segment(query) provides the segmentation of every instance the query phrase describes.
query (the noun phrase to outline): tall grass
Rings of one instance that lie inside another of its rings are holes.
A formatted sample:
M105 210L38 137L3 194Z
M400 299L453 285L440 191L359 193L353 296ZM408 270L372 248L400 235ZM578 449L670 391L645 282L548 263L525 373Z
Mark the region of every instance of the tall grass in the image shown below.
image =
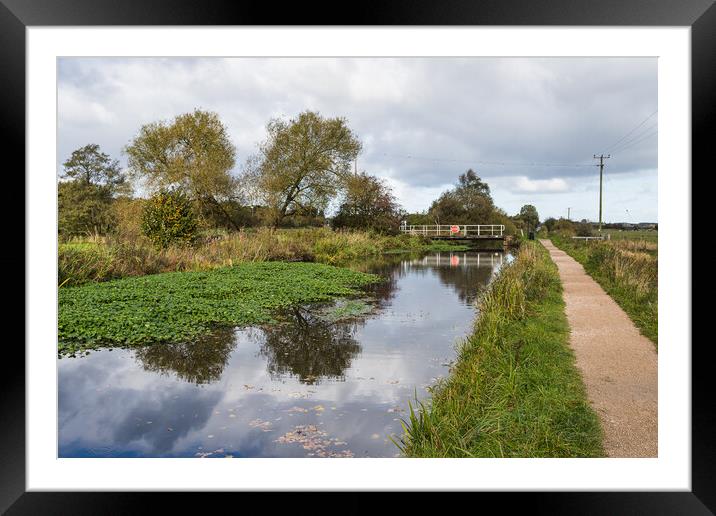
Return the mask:
M568 345L568 331L558 272L544 249L533 242L525 242L513 263L503 269L479 302L479 315L472 334L460 347L457 362L448 378L434 388L431 402L410 407L408 419L404 423L404 433L398 444L404 454L415 457L602 457L601 432L597 417L588 404L582 380L574 364L574 357Z
M60 284L77 285L94 281L103 281L125 277L175 271L200 271L247 262L272 261L312 261L330 264L339 264L358 258L378 255L387 251L417 251L429 248L430 242L420 237L404 235L396 236L386 236L365 232L335 231L325 228L297 229L286 230L266 228L234 232L215 232L207 236L196 246L159 249L142 237L132 238L109 237L82 241L76 240L60 244L58 250L58 271Z
M644 335L656 344L658 343L658 256L656 243L642 240L623 240L580 242L556 236L552 238L553 243L583 265L585 269L625 311Z

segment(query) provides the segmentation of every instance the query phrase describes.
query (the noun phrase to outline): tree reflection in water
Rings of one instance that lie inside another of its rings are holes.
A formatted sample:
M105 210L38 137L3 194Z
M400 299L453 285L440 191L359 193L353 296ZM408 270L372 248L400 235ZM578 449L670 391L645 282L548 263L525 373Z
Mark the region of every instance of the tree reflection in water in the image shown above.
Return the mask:
M260 353L267 358L267 367L269 374L273 377L289 374L296 376L301 383L316 384L323 378L334 378L343 379L345 371L350 365L353 358L361 351L361 347L353 336L360 322L356 321L344 322L326 322L305 308L295 308L286 312L286 321L281 324L265 327L262 332L264 340L262 344Z
M485 265L481 264L479 267L474 265L466 268L448 267L436 267L435 270L442 283L453 288L463 303L474 303L481 291L485 289L488 284L493 273L493 267L488 260Z
M221 328L211 334L198 338L195 342L171 343L155 344L137 349L134 356L142 365L146 371L169 375L174 374L182 380L199 385L215 382L220 378L227 363L228 359L236 344L234 336L234 330L230 328Z

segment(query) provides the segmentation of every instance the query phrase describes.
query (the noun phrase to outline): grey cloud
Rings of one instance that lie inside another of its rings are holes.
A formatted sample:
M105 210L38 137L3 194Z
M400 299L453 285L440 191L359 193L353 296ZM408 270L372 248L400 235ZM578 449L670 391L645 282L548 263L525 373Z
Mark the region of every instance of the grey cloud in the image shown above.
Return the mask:
M239 153L239 162L256 151L256 145L264 136L265 123L274 116L293 116L306 109L316 109L328 116L345 116L365 144L358 168L416 188L432 188L454 182L458 174L470 167L487 179L527 177L528 181L581 180L595 176L592 154L601 152L657 109L657 62L655 58L291 58L63 58L59 64L59 131L58 168L74 148L94 141L117 158L142 124L171 117L198 107L217 111L225 122ZM657 169L655 136L617 153L608 162L609 173L616 179L620 174ZM651 127L651 121L636 131L637 135ZM515 181L502 182L508 189ZM583 166L553 166L567 163Z

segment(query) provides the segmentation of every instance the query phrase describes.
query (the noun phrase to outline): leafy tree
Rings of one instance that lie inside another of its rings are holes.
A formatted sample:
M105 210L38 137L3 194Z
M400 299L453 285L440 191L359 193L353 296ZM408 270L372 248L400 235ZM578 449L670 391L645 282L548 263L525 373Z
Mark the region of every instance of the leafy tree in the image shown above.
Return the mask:
M197 236L198 224L191 203L186 195L179 191L160 191L147 201L144 207L142 217L142 232L156 245L161 248L165 248L173 244L191 244Z
M424 212L410 213L405 215L404 219L408 225L427 225L435 223L427 211L422 211Z
M58 184L58 232L65 237L96 234L105 234L111 229L113 220L111 214L111 208L112 198L107 189L93 184L87 184L82 181L63 181Z
M62 177L79 182L87 186L102 186L108 189L111 195L120 192L125 193L128 185L117 160L111 159L109 155L100 151L99 144L89 144L72 152L70 158L63 163L64 172Z
M495 207L487 223L490 224L500 224L505 226L504 230L504 234L509 235L515 235L517 232L517 227L510 217L509 217L505 211L500 208Z
M543 224L550 232L554 230L557 221L558 220L553 217L549 217L543 221Z
M453 189L443 193L437 200L432 203L429 213L436 224L489 224L494 215L495 208L490 193L489 186L470 168L466 173L460 175L457 184Z
M529 231L534 230L539 223L539 216L536 208L532 205L523 205L517 218L525 222Z
M333 226L337 228L371 229L385 233L392 233L397 232L401 218L400 208L389 187L382 181L376 177L363 173L345 179L345 196L333 220Z
M308 111L289 121L274 118L267 126L268 138L260 147L260 155L254 163L249 175L254 182L264 202L273 211L273 223L278 224L288 217L323 212L339 191L343 181L350 172L351 166L361 149L361 144L343 118L324 118L319 113Z
M149 189L155 191L171 190L182 192L191 200L198 204L198 211L203 214L212 213L238 229L238 225L233 220L223 204L227 201L236 198L238 190L237 180L229 173L234 166L236 152L225 128L216 113L199 110L190 113L179 115L171 123L157 122L144 125L132 142L124 150L128 158L128 163L134 177L144 181Z
M472 169L468 169L465 173L460 175L458 181L458 186L457 191L466 194L480 195L491 199L490 190L489 185L480 178Z
M105 153L101 152L98 144L89 144L72 152L71 156L64 162L61 178L65 180L58 183L58 232L65 236L73 236L97 233L103 234L110 230L113 224L111 209L114 197L122 193L129 193L129 186L117 160L113 160Z

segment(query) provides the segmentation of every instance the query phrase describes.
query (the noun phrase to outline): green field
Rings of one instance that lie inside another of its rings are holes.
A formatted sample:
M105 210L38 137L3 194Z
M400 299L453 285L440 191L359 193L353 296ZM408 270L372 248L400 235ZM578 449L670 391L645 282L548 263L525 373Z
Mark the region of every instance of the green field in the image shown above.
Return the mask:
M625 230L621 231L617 230L611 230L603 229L602 233L609 234L612 240L631 240L636 241L641 240L649 242L658 242L658 231L654 230Z

